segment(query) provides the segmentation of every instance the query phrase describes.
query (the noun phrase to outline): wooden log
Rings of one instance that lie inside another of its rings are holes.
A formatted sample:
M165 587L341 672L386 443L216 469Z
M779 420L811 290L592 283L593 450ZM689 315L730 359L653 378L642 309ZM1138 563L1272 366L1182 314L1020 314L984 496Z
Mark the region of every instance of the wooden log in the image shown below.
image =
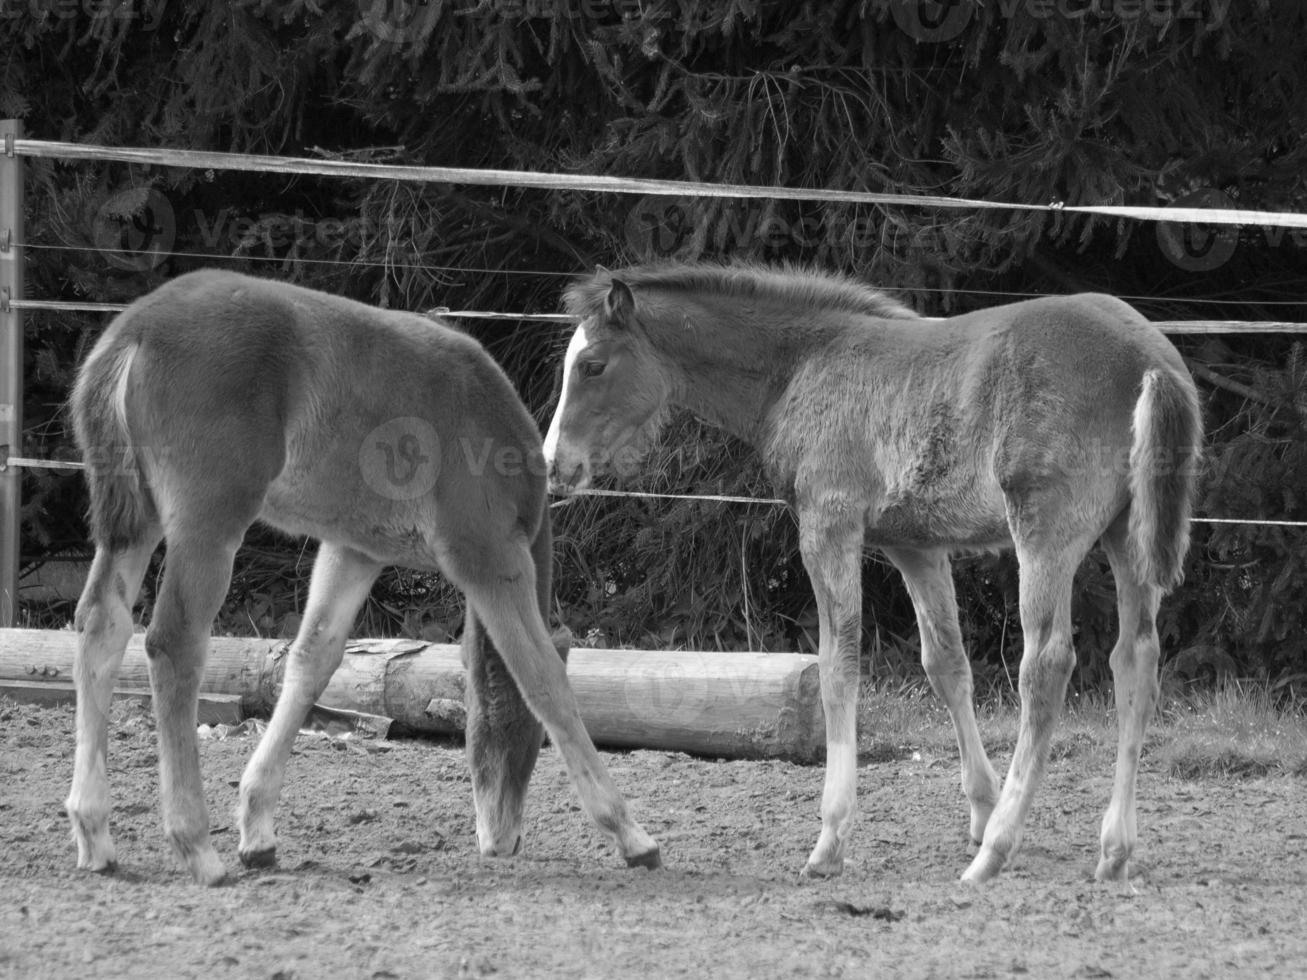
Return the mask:
M824 728L816 659L811 655L579 649L569 653L568 675L590 736L601 746L662 749L733 758L782 757L806 762L824 754ZM464 675L458 646L407 640L359 640L350 643L343 661L320 701L323 706L390 717L409 729L439 734L462 734L464 722ZM279 691L287 641L219 637L213 639L201 689L207 694L237 695L247 716L269 713ZM76 636L72 631L0 630L0 681L67 682L71 675ZM148 689L148 672L142 635L133 636L118 679L123 689Z

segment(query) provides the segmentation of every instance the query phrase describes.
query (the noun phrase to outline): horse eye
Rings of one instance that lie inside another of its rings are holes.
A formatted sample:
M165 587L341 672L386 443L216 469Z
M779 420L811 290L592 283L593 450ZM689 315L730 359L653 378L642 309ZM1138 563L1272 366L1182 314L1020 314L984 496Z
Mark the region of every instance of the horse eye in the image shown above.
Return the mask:
M583 378L594 378L600 376L604 371L606 366L605 362L597 361L580 361L578 364L578 371Z

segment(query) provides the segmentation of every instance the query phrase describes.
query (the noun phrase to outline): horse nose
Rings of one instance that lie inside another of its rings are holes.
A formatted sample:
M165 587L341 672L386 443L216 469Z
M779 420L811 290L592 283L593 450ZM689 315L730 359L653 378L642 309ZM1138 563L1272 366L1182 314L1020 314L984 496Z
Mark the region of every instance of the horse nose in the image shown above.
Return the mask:
M574 463L568 471L560 467L557 457L549 460L548 475L548 485L551 491L566 494L570 493L577 484L583 474L583 464L579 462Z

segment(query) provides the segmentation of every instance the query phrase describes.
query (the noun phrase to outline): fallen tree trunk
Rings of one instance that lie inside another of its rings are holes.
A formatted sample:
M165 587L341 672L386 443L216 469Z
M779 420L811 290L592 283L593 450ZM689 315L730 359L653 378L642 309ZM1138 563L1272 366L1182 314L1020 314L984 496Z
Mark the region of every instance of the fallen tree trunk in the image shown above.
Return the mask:
M822 757L824 749L824 726L815 656L793 654L577 649L568 656L568 675L589 733L597 744L608 747L669 749L723 757L782 757L806 762ZM326 707L386 716L413 730L438 734L462 734L464 723L464 674L457 646L408 640L362 640L349 643L344 660L319 702ZM288 642L218 636L212 640L201 688L203 695L237 696L246 715L266 715L276 703ZM0 697L7 683L69 685L77 636L71 631L0 629ZM123 692L149 691L149 682L143 635L132 637L117 681Z

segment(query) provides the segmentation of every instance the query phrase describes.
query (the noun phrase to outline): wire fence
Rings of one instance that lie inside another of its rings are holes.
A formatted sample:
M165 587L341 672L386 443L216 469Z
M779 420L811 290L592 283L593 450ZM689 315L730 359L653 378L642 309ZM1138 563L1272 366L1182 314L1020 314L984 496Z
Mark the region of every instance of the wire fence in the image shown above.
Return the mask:
M600 192L651 196L752 199L885 205L974 210L992 209L1055 214L1061 213L1169 222L1292 228L1307 229L1307 214L1240 209L1107 205L1070 205L1060 201L1035 204L863 190L820 189L621 177L604 175L386 164L336 159L274 156L163 148L128 148L20 138L6 142L5 152L29 157L122 162L158 166L301 175L311 175L487 186Z
M1299 322L1276 321L1185 320L1181 321L1153 321L1153 325L1168 334L1181 335L1244 333L1288 334L1307 333L1307 323ZM428 316L514 321L536 321L552 323L576 323L578 318L564 313L509 312L474 310L452 310L446 307L435 307L425 312ZM70 312L92 312L105 313L122 312L128 308L128 304L101 303L76 301L40 300L13 300L9 305L12 309ZM926 320L937 320L941 318L922 317Z
M1071 214L1184 224L1231 225L1307 229L1307 214L1250 210L1111 205L1071 205L1058 201L1036 204L852 189L814 189L524 171L382 164L335 158L282 157L163 148L128 148L6 137L5 155L68 160L112 161L143 165L251 172L442 183L672 197L755 199L948 209L993 210ZM1156 322L1168 334L1307 333L1307 323L1284 321L1193 320ZM586 490L581 495L728 504L785 506L785 500L712 494L675 494L638 491ZM114 313L128 308L123 304L17 298L0 297L0 310ZM436 316L557 323L574 322L568 314L438 309L427 311ZM6 445L0 448L0 472L12 467L70 471L84 469L84 463L10 456ZM1306 521L1222 517L1193 519L1200 524L1307 527ZM514 270L467 270L453 268L442 271L510 273ZM239 255L206 257L217 259L261 257ZM59 248L64 246L27 246L14 242L17 247ZM522 271L526 274L556 275L560 273ZM564 506L572 499L567 497L552 506Z

